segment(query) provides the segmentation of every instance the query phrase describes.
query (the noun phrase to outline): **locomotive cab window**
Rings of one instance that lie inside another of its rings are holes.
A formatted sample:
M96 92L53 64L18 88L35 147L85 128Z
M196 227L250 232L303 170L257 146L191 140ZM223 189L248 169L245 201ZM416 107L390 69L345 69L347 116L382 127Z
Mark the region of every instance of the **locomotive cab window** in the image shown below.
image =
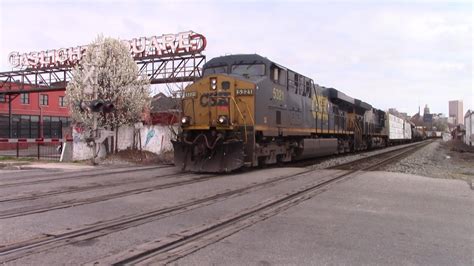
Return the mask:
M310 99L312 92L311 94L313 86L313 81L310 79L305 79L305 87L303 96L308 96Z
M299 75L295 73L294 76L294 77L295 93L298 94L299 92L299 88L300 84L299 79L300 81L300 77Z
M295 73L291 71L288 71L287 84L288 82L287 86L287 90L294 90L295 86Z
M305 91L305 84L305 80L304 76L300 75L296 76L298 77L297 88L297 94L302 95L304 96L305 94L304 89Z
M227 66L218 66L216 67L210 67L205 69L204 72L204 76L208 75L215 74L227 73Z
M270 68L270 70L271 80L275 83L282 85L286 85L287 75L286 70L285 70L281 68L276 65L272 65Z
M231 69L231 73L234 74L250 77L266 76L265 75L265 65L263 64L240 64L236 65L232 65Z

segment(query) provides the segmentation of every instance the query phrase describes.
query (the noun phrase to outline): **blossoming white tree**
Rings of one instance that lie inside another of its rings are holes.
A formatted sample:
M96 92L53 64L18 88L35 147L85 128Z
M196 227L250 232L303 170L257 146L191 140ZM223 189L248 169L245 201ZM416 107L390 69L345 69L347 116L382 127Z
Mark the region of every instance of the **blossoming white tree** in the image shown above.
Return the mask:
M150 83L146 76L140 76L138 68L131 55L129 49L118 40L110 38L105 38L100 36L89 46L84 56L79 63L72 71L72 79L68 84L66 90L66 96L70 109L71 116L75 122L79 123L88 128L92 128L94 121L92 113L82 111L79 105L81 101L89 101L97 99L112 102L115 108L111 113L97 113L97 126L110 129L116 129L123 125L131 125L140 121L142 116L150 107Z

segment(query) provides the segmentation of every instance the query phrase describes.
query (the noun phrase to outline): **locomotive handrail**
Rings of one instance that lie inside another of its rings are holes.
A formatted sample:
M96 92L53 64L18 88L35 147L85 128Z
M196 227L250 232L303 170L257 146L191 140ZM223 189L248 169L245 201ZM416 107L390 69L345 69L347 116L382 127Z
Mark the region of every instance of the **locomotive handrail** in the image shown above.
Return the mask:
M247 143L247 129L246 120L241 111L239 107L238 106L237 102L236 102L234 97L230 96L230 98L231 98L239 113L244 122L244 126L245 138L245 143Z
M242 102L246 105L247 110L249 114L249 116L251 120L253 127L255 124L255 122L252 114L251 113L250 109L248 105L245 101L243 101L240 99L239 99L240 101L238 102Z

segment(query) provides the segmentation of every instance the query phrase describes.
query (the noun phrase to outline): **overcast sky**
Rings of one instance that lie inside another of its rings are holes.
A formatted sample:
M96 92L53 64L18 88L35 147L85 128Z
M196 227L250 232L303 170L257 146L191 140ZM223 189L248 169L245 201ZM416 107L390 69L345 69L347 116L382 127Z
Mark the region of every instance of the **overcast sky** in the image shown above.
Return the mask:
M464 111L474 108L473 81L473 40L472 36L473 12L471 1L444 2L438 1L314 1L300 2L202 1L196 2L184 1L163 2L153 1L19 1L0 0L0 71L9 71L8 55L11 51L26 52L88 44L99 34L123 39L192 30L206 36L208 45L205 52L208 59L219 55L243 53L257 53L314 79L317 84L333 87L382 109L393 107L410 114L417 113L419 105L428 104L432 112L448 114L448 100L460 99L464 100Z

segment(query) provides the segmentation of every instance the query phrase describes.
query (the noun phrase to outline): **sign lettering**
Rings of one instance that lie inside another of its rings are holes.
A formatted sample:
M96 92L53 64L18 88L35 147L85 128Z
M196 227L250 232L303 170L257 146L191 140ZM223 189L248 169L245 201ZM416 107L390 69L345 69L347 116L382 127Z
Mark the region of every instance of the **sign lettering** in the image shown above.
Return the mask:
M174 34L167 34L160 36L145 37L135 38L131 40L123 40L122 42L130 51L130 53L134 59L142 59L166 57L170 56L188 54L197 54L203 51L206 46L206 39L203 35L190 31ZM8 60L12 67L17 68L42 68L57 67L72 66L78 63L86 53L88 45L74 47L49 50L37 52L22 53L16 52L10 52Z

